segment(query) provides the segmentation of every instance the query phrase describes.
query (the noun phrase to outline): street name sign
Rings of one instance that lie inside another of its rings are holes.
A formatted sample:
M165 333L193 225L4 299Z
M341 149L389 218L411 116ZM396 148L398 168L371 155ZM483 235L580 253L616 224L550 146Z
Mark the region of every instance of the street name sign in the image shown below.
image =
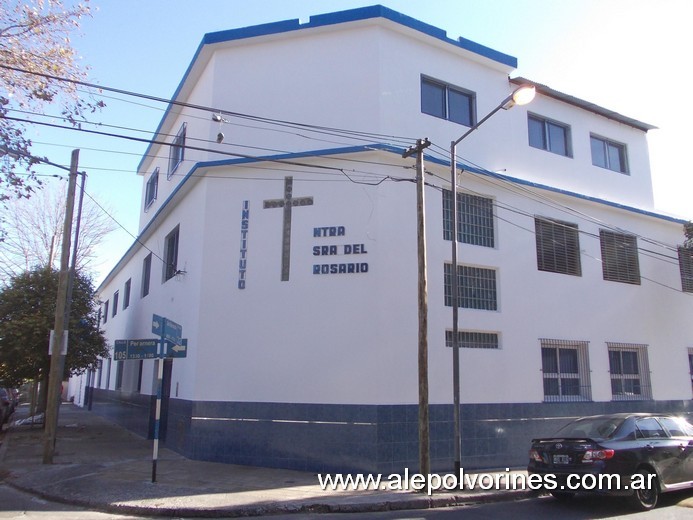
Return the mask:
M183 338L179 343L173 343L169 341L166 342L166 358L183 358L187 357L187 352L188 342L187 338Z
M136 340L116 340L114 343L114 360L141 359L153 359L158 357L157 352L160 339L138 339Z
M180 344L182 337L182 326L179 324L169 319L154 314L152 322L152 332L175 344Z

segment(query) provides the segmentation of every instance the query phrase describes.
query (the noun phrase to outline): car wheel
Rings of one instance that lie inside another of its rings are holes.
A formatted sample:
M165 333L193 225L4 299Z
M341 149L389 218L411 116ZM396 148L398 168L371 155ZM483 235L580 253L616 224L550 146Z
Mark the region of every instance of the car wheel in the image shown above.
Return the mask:
M643 511L647 511L653 509L657 504L659 493L659 486L656 478L653 478L651 488L636 489L630 499L631 504L637 509ZM649 482L649 476L652 472L645 470L637 473L643 475L643 482Z
M572 499L575 495L575 493L573 492L555 491L551 491L550 494L556 499L560 501L567 501Z

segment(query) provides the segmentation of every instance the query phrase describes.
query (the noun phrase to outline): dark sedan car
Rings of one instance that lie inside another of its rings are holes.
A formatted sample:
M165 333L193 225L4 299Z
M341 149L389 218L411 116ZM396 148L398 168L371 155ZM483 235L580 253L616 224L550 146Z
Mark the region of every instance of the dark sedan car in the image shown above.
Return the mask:
M603 415L580 418L563 427L552 437L533 439L529 455L528 471L530 475L540 475L541 482L544 490L548 491L556 498L567 499L579 492L593 492L626 496L637 509L648 510L655 507L660 493L693 487L693 426L683 418L670 415L640 413Z

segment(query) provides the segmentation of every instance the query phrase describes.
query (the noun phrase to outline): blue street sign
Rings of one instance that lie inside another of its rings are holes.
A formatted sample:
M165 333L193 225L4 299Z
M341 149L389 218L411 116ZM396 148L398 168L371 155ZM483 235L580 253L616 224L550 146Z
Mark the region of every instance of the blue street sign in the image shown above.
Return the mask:
M140 339L138 340L116 340L114 343L114 354L113 358L117 361L131 359L153 359L157 357L159 340L153 339Z
M166 341L166 358L183 358L187 357L187 349L188 343L187 338L183 338L179 343L173 343L169 341Z
M180 343L182 339L182 326L171 320L154 314L152 322L152 332L173 343Z

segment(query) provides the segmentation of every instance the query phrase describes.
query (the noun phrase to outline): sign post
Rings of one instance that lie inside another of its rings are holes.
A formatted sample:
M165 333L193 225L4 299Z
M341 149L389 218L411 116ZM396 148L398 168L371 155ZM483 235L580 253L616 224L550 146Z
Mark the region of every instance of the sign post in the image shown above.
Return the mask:
M159 340L149 340L156 341L158 346L157 393L155 416L152 467L152 483L156 482L157 464L158 459L162 393L163 381L163 372L164 358L183 357L187 357L187 339L182 338L182 326L175 322L166 318L154 314L152 321L152 332L159 335Z

